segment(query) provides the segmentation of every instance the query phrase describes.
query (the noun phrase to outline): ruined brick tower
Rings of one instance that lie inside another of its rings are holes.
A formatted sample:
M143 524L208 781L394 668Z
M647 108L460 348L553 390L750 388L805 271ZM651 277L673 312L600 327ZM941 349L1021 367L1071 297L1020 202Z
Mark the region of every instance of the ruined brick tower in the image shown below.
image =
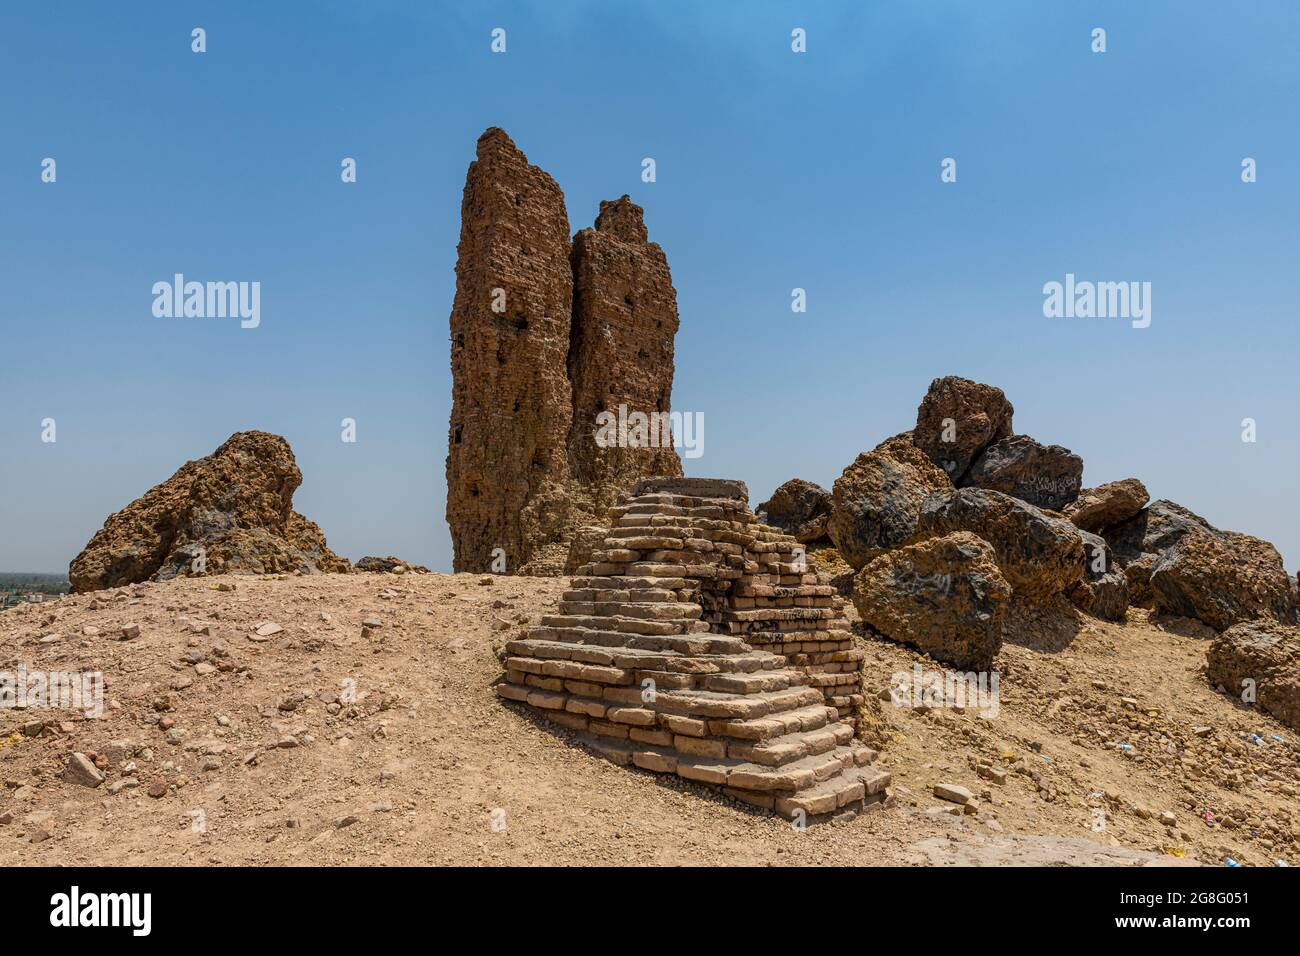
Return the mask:
M594 440L598 413L670 411L674 338L678 323L675 292L662 248L648 240L641 209L627 198L602 203L594 229L584 229L571 241L563 193L548 173L532 165L502 130L493 127L480 136L464 189L455 299L450 320L453 399L449 433L447 518L452 534L455 571L490 571L498 548L510 573L560 573L575 530L602 518L616 497L643 475L681 475L681 464L673 447L600 448Z

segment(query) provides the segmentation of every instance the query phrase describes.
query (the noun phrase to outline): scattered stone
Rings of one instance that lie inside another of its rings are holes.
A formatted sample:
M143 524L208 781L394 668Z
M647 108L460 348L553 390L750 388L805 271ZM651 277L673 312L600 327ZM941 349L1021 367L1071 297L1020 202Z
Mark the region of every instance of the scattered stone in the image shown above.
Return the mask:
M120 638L123 640L128 640L140 637L141 630L139 624L131 624L123 625L120 630Z
M965 787L949 783L939 783L934 786L933 791L934 796L945 801L962 805L968 805L973 803L974 797L971 791Z
M151 781L147 789L148 796L156 799L164 797L168 791L168 784L163 778L159 777Z
M264 639L279 633L284 629L278 623L270 622L263 622L256 627L255 632L256 636Z
M380 573L384 572L397 573L404 573L408 571L415 573L430 573L428 568L421 565L413 564L391 556L384 557L366 556L359 560L353 567L359 571Z
M84 754L79 752L75 752L71 755L63 778L72 783L91 788L99 787L105 780L104 774L96 767L94 762Z

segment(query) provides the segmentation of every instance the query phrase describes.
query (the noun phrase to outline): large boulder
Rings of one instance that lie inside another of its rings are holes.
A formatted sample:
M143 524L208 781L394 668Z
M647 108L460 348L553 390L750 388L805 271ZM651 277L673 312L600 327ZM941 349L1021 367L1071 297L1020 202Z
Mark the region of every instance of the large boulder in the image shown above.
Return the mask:
M1239 622L1265 618L1291 623L1295 618L1294 593L1280 555L1271 544L1248 535L1231 532L1221 532L1215 535L1188 535L1157 559L1152 568L1150 582L1155 610L1196 619L1217 630L1224 630Z
M1018 596L1031 599L1047 599L1067 591L1083 574L1084 545L1081 533L1071 524L1019 499L999 492L973 488L963 488L947 494L936 494L925 500L917 520L916 540L946 535L956 531L969 531L990 543L995 551L999 568Z
M831 510L831 493L817 484L796 478L788 481L777 488L769 500L759 505L756 510L766 523L776 527L804 543L814 542L826 537Z
M917 422L911 439L932 461L943 469L954 484L959 484L974 461L984 449L995 442L1012 435L1013 408L1001 389L955 376L947 376L933 381L918 408Z
M1176 615L1195 618L1218 630L1258 616L1290 621L1296 612L1296 592L1273 545L1251 536L1218 529L1196 513L1163 498L1152 503L1130 518L1105 528L1103 535L1128 578L1131 602Z
M1212 686L1219 685L1235 697L1249 701L1253 690L1254 704L1294 730L1300 731L1300 628L1262 621L1238 623L1216 637L1207 652L1206 678Z
M1083 576L1067 591L1067 596L1074 605L1085 612L1107 620L1124 622L1130 601L1128 580L1123 570L1115 562L1112 554L1104 539L1098 535L1081 530L1080 534L1084 542Z
M1219 535L1218 530L1197 514L1172 501L1159 499L1139 511L1132 517L1105 528L1102 533L1120 563L1125 565L1146 555L1158 556L1178 543L1186 536Z
M318 526L292 510L292 496L303 480L288 441L261 431L237 432L208 457L186 463L174 475L110 517L70 565L71 591L80 592L197 574L302 572L348 572L352 566L329 549Z
M937 491L950 490L952 486L946 474L904 436L895 436L871 451L859 455L834 483L828 527L829 535L845 561L853 568L859 569L880 554L904 543L915 530L917 516L926 497Z
M1041 508L1060 511L1078 497L1082 482L1083 462L1079 456L1060 445L1043 445L1027 435L1015 435L996 442L984 449L972 465L962 484L1003 492Z
M915 543L879 556L858 572L854 582L853 602L865 624L885 637L918 648L938 660L964 670L989 671L1002 643L1002 624L1013 590L1000 572L992 546L972 533L959 532Z
M1077 526L1086 531L1098 533L1104 529L1128 520L1138 514L1149 500L1149 495L1141 480L1130 478L1105 484L1081 491L1077 499L1064 508L1064 515Z
M1126 576L1129 586L1131 605L1152 608L1153 597L1150 584L1152 570L1162 554L1189 536L1216 536L1221 533L1198 515L1172 501L1160 499L1141 509L1132 517L1104 527L1101 533Z

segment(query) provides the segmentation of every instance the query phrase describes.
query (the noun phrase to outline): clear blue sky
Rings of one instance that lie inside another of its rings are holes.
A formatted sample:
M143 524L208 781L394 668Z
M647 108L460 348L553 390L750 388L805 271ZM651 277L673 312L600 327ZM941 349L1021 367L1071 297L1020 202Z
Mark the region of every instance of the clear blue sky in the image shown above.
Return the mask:
M1081 454L1087 485L1132 476L1221 526L1272 539L1293 571L1300 563L1297 277L1300 215L1300 6L1292 2L883 2L368 3L7 3L0 14L0 294L4 349L0 394L0 570L62 570L109 514L240 429L261 428L289 438L306 478L295 503L344 555L390 554L448 569L444 468L450 389L448 326L463 179L482 129L499 125L565 189L573 229L592 224L599 201L630 192L671 262L681 317L674 407L705 413L705 454L687 472L746 479L755 503L794 475L829 485L858 452L909 426L930 379L950 372L1001 385L1016 405L1016 429ZM151 285L178 272L197 279L261 281L262 325L153 317ZM1043 317L1041 286L1065 277L1152 282L1152 324ZM340 183L342 157L357 158L359 182ZM341 418L358 420L357 444L339 441ZM790 312L791 288L807 289L808 313ZM940 183L939 163L957 158L958 183ZM192 27L207 29L208 53L190 52ZM807 29L807 54L790 52L791 28ZM507 30L507 54L489 52L492 28ZM58 183L40 182L42 158L57 159ZM1106 54L1089 50L1094 26L1108 30ZM57 419L58 443L40 442L43 418ZM1240 162L1257 159L1258 183L1241 183ZM640 182L644 156L657 159L658 182ZM1257 420L1258 442L1240 441L1244 417Z

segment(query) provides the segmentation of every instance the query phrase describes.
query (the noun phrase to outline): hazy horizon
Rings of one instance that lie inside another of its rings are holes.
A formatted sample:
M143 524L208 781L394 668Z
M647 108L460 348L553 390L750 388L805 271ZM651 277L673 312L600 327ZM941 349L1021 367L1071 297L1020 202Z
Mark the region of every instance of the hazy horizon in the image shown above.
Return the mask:
M1267 1L1222 17L1211 3L929 5L830 3L799 11L774 3L615 7L588 3L320 4L310 14L264 5L140 3L131 14L89 2L0 13L0 76L9 106L0 195L7 221L0 277L8 361L0 377L0 566L60 575L69 563L110 515L239 431L258 428L287 438L305 478L293 508L321 526L332 549L349 558L392 554L439 571L451 569L444 472L451 393L448 336L463 181L481 131L497 125L564 189L573 233L593 223L600 200L631 194L669 260L681 315L673 408L705 417L704 456L683 461L687 474L744 479L755 505L789 477L829 486L858 453L909 427L930 380L951 373L1002 387L1016 409L1015 430L1082 456L1085 487L1132 476L1221 527L1273 541L1292 573L1300 566L1300 518L1289 504L1300 448L1294 357L1300 349L1294 287L1300 168L1300 7ZM200 281L260 282L260 323L154 316L152 286L179 273ZM1149 328L1118 319L1045 318L1043 286L1078 280L1151 283ZM357 443L339 441L341 419L357 420ZM491 53L491 30L507 30L507 53ZM340 162L356 159L357 183L340 182ZM956 158L957 182L940 182L941 161ZM807 53L791 52L793 28L807 30ZM1107 29L1106 53L1089 49L1094 27ZM191 52L193 27L206 29L207 52ZM44 158L57 160L57 182L41 182ZM794 288L806 289L807 312L790 311ZM642 182L642 158L656 159L657 181ZM1246 157L1257 162L1258 181L1241 181ZM41 441L45 419L57 422L57 442ZM1257 422L1257 441L1241 441L1245 418Z

